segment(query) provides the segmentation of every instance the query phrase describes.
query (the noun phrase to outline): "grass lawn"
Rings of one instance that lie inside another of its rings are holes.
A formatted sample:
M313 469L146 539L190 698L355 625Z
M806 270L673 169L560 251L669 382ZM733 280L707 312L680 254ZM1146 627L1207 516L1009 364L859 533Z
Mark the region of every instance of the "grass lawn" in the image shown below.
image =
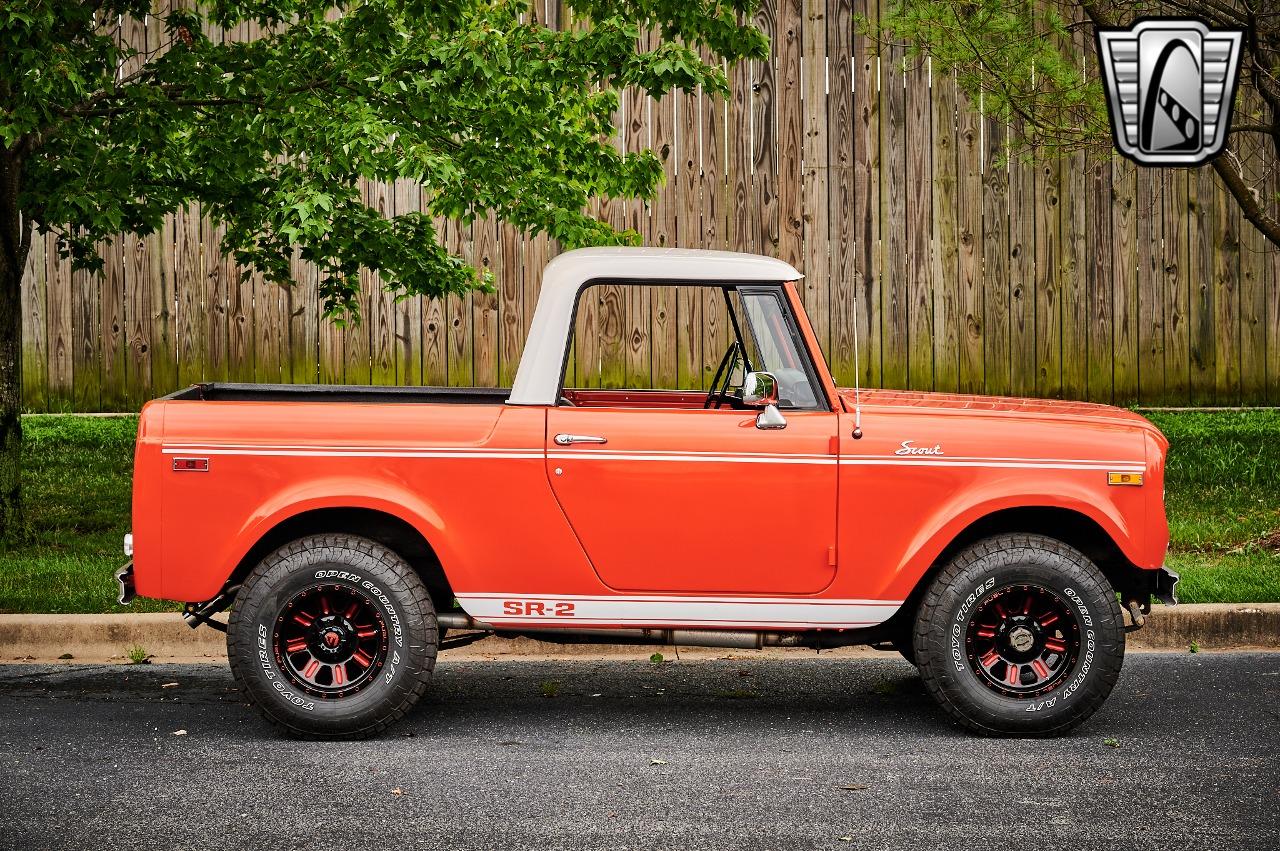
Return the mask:
M136 418L36 416L24 419L27 448L25 472L28 529L0 543L0 612L123 612L116 604L113 571L125 561L120 543L129 526L131 465ZM1180 598L1185 602L1280 602L1280 411L1150 413L1150 417L1172 441L1167 481L1167 502L1173 545L1168 564L1181 573ZM138 598L129 609L133 611L175 611L178 605Z

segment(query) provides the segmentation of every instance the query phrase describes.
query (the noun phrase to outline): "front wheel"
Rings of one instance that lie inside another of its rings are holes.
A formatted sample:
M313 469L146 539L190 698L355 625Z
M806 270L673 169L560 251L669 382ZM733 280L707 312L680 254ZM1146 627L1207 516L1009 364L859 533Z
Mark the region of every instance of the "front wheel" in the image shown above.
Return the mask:
M1059 541L1036 535L1002 535L978 542L955 557L934 580L921 602L912 641L926 690L952 718L971 731L986 735L1044 736L1064 733L1087 719L1102 705L1118 678L1124 655L1124 623L1115 593L1097 567L1081 553Z
M242 688L267 719L295 735L325 738L353 738L376 734L405 714L417 701L429 683L438 647L438 630L432 601L420 578L400 556L374 541L350 535L330 534L301 538L268 555L247 577L233 607L228 626L228 653L232 671Z

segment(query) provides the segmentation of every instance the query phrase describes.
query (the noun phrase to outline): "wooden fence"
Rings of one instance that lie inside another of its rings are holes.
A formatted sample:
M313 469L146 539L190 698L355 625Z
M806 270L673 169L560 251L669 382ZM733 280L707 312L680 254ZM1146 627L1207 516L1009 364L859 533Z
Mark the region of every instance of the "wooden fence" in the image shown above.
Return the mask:
M1028 162L1004 154L1017 129L985 115L944 76L855 34L854 18L877 14L877 0L766 0L756 20L774 45L771 60L736 66L728 99L676 93L658 100L629 91L619 108L617 144L627 150L653 147L666 160L666 186L651 203L601 202L597 214L643 233L645 244L722 248L780 256L804 271L804 300L838 381L853 382L856 344L864 385L1162 404L1280 404L1280 254L1248 226L1208 170L1139 169L1123 159L1065 155ZM496 274L497 293L397 302L365 275L363 324L342 331L320 319L313 271L299 265L294 288L270 286L219 254L217 230L194 209L170 217L161 232L144 239L124 237L103 246L104 274L75 273L50 250L33 249L23 290L26 400L32 410L124 410L190 382L211 380L509 386L523 345L545 263L557 248L493 221L444 228L449 247ZM573 365L577 385L701 386L708 380L726 334L720 303L695 294L604 287L581 312ZM403 183L367 186L368 202L390 214L421 207L421 188ZM130 36L140 45L160 35L156 22L134 22ZM1083 32L1076 43L1082 63L1093 61ZM225 37L253 37L245 27Z

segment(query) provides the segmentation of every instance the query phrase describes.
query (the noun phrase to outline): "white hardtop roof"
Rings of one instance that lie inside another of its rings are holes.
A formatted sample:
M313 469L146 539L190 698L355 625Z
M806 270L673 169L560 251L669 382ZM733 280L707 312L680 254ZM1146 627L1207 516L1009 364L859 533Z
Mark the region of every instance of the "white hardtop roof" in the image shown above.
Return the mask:
M545 266L541 291L508 404L523 405L552 405L556 403L576 298L581 288L592 281L653 281L668 285L712 285L720 283L775 283L798 280L803 277L791 264L764 256L732 252L669 248L610 247L573 250L556 257Z

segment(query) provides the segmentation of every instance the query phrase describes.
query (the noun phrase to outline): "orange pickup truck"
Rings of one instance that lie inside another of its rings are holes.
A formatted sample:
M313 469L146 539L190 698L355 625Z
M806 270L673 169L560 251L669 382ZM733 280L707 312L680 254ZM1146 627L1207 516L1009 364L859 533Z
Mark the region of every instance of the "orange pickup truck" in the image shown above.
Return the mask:
M1122 664L1126 630L1141 626L1154 597L1173 604L1176 575L1162 567L1169 538L1162 499L1166 440L1139 415L1097 404L835 387L801 305L795 268L775 259L732 253L644 249L591 249L565 253L550 263L512 389L201 384L152 402L142 412L137 440L129 562L118 574L123 604L136 594L186 602L184 618L227 631L230 664L240 684L269 720L299 735L346 738L376 733L406 713L428 686L438 652L489 635L569 642L827 648L863 643L902 652L945 712L970 731L991 735L1060 734L1089 717L1110 693ZM577 311L602 288L690 288L722 318L727 351L705 392L654 387L576 388L566 381Z

